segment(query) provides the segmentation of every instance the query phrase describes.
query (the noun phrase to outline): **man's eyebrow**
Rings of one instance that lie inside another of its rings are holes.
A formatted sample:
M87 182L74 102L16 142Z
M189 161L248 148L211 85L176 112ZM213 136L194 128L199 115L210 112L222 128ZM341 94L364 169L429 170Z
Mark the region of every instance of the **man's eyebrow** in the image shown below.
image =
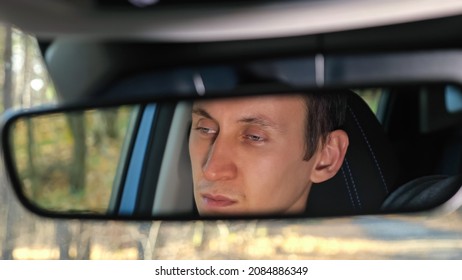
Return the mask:
M206 118L211 119L213 120L214 118L205 110L201 108L200 108L197 107L192 109L192 113L197 115L202 116Z
M236 122L241 123L255 125L276 129L280 129L280 126L271 120L264 116L258 115L249 115L251 116L247 116L243 117ZM215 120L207 111L202 108L198 107L193 107L192 112L194 114L213 120Z
M272 128L277 129L279 129L279 126L274 122L266 117L257 115L258 116L250 116L239 119L238 122L248 124L258 125L259 126Z

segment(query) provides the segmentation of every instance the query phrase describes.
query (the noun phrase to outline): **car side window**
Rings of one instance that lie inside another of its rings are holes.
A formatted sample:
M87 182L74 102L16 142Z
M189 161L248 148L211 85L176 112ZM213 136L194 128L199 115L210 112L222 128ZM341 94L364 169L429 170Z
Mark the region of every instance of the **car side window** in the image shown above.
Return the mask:
M384 119L384 114L387 103L388 98L388 93L386 89L382 88L367 88L365 89L354 89L353 91L357 93L368 105L376 116L379 122L383 123Z
M3 68L0 72L0 88L4 97L0 101L0 108L4 111L10 108L28 108L41 105L55 103L60 99L50 78L37 41L34 37L12 26L0 24L0 63Z
M69 222L49 219L40 219L21 206L17 198L12 191L2 164L2 170L0 190L0 253L2 259L108 259L121 257L125 259L136 259L140 255L148 255L139 252L138 247L142 250L148 242L144 239L134 238L127 243L126 239L111 238L115 232L118 237L136 235L142 236L143 232L139 228L139 224L134 225L106 222L91 222L73 221ZM0 109L3 114L7 110L25 109L56 104L62 99L49 76L46 65L36 38L12 26L0 23L0 92L2 96L0 100ZM131 111L126 108L118 114L118 121L112 124L119 124L118 133L129 121ZM128 153L128 149L118 146L124 143L120 133L117 144L106 146L110 154L112 149L118 148ZM123 169L123 165L119 159L115 163L119 162L116 168L113 163L111 168ZM66 119L61 119L60 123L62 127L66 128ZM90 164L97 166L102 162L96 159ZM49 151L44 150L51 155L61 152L55 150ZM143 227L149 228L152 222L142 223ZM111 197L109 208L115 199ZM50 131L51 134L56 134L60 131ZM104 194L107 201L110 194ZM51 135L39 135L46 138ZM109 111L106 116L111 119ZM104 118L101 114L96 118ZM108 246L104 245L109 239ZM114 184L119 179L115 178Z

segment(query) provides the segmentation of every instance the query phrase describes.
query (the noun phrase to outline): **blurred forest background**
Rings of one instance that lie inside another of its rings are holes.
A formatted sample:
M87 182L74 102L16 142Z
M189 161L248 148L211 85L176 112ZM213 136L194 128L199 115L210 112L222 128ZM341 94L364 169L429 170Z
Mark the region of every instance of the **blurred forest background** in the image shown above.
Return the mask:
M207 222L201 221L179 222L134 222L57 220L41 218L30 213L20 205L12 190L4 170L3 161L0 161L0 259L304 259L314 257L328 259L348 256L352 259L377 258L384 258L418 248L423 245L414 242L395 244L391 241L387 244L363 234L359 222L351 223L351 218L302 221L291 220L283 221L225 221ZM0 25L0 109L2 113L10 109L28 108L58 102L59 98L49 77L36 40L32 37L8 25ZM83 123L81 117L71 121L62 121L64 126L68 126L77 139L85 139L77 135ZM369 92L371 104L376 103L379 95ZM24 138L28 129L34 129L34 124L24 124L23 131ZM27 150L27 140L19 137L18 141L23 143L23 149ZM85 160L74 155L76 161ZM334 231L342 225L342 232ZM86 143L74 144L78 148ZM427 242L425 246L436 245ZM76 175L76 185L80 184ZM25 151L22 157L28 157ZM362 234L364 238L358 239Z
M25 195L41 208L59 211L80 211L99 213L106 213L109 207L113 186L120 181L115 182L117 170L124 165L119 166L120 157L125 153L121 151L130 140L127 133L129 122L135 114L134 106L121 106L116 108L90 109L82 111L50 114L21 119L12 127L10 141L12 145L13 156L18 169L19 179L24 186Z

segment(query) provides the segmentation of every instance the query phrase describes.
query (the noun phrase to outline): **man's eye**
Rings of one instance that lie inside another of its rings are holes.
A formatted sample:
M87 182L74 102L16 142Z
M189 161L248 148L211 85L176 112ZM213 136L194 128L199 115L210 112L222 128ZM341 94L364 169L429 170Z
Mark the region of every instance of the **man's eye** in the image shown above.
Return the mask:
M247 135L245 136L246 138L247 139L254 142L260 142L264 141L264 138L260 136L256 135Z
M196 130L200 132L202 134L208 135L215 134L216 134L216 130L211 128L203 127L197 127Z

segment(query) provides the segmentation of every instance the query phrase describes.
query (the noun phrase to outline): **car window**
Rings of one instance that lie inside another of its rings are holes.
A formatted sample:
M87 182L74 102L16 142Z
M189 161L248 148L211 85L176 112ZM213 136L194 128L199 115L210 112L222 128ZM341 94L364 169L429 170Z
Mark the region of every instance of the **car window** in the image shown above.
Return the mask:
M378 117L379 121L381 121L380 115L380 111L383 106L385 106L385 102L384 98L383 98L386 93L385 94L385 89L381 88L369 88L367 89L354 89L354 90L369 106L375 115Z
M445 100L446 110L450 113L457 113L462 111L462 92L458 87L452 86L446 86L444 92L445 96Z
M50 79L40 51L38 43L34 37L24 33L18 29L10 26L0 24L0 40L2 40L0 46L0 56L2 68L0 72L0 88L3 97L0 101L1 107L4 111L10 108L26 108L46 104L51 104L57 102L58 98L53 84Z
M147 238L138 238L134 236L144 236L153 223L141 223L137 226L124 223L104 222L63 221L38 218L23 208L12 191L4 169L2 160L1 164L0 189L0 247L2 259L127 259L137 259L146 255L142 251L147 245ZM0 108L2 113L9 109L27 108L53 104L57 103L60 98L49 76L41 54L39 46L35 38L12 26L0 24L0 90L2 97L0 101ZM60 151L46 150L47 136L61 131L49 131L50 134L42 134L37 136L42 138L40 150L46 154L44 160L52 160L53 154ZM120 113L119 120L121 129L129 113L127 110ZM61 124L62 129L66 129L66 121L62 119L56 121ZM116 145L108 145L107 149L109 155ZM43 175L50 175L49 179L53 178L53 171L49 170ZM95 158L93 164L97 167L102 161ZM107 200L108 194L104 194L102 198L96 197L92 199L103 199ZM18 140L25 142L24 137ZM104 169L99 171L104 174ZM89 179L94 182L94 177Z

